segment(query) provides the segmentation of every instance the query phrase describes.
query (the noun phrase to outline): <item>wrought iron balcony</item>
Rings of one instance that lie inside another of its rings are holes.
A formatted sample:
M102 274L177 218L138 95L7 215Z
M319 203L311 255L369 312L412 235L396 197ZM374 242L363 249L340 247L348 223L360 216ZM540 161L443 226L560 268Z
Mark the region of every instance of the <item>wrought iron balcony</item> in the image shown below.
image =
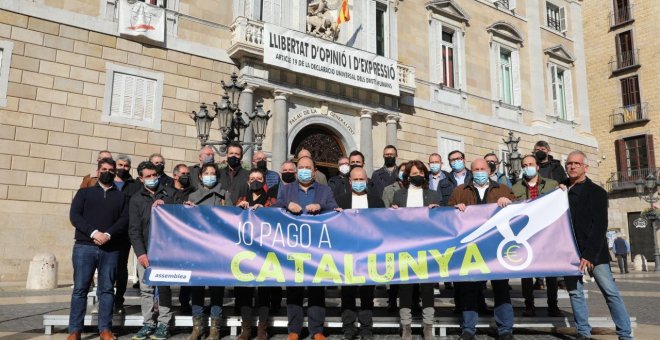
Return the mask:
M244 57L263 58L264 48L264 38L263 33L264 29L263 22L249 19L244 17L237 17L231 27L232 36L230 41L231 45L227 51L230 57L239 59ZM397 68L399 79L400 93L414 94L416 86L415 81L415 69L413 66L405 65L399 62Z
M615 172L611 173L611 177L607 181L605 186L607 191L609 192L627 190L635 190L635 182L640 179L644 180L651 173L658 176L659 168L643 168L641 169L630 170Z
M610 27L612 28L634 21L633 12L633 5L627 5L629 6L614 9L610 14Z
M611 128L614 128L636 123L644 122L649 121L647 109L648 107L648 102L638 104L625 106L614 109L612 114L610 116Z
M620 53L613 57L610 63L610 71L613 73L640 66L639 59L639 49L632 49L634 50L627 51Z

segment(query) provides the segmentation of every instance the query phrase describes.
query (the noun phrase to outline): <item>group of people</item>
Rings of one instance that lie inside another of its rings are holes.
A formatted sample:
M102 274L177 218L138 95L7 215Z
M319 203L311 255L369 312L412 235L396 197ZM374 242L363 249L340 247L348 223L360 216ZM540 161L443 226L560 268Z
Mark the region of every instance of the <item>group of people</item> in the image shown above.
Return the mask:
M145 269L149 267L148 246L151 208L163 204L236 206L246 209L266 207L281 208L293 214L317 214L345 209L428 207L451 206L466 214L466 206L491 203L504 207L516 201L534 199L558 188L567 190L574 231L581 258L580 269L594 277L607 302L620 339L632 339L629 317L612 276L606 237L607 225L607 193L587 177L588 167L587 155L579 151L570 152L565 167L551 157L548 142L539 141L531 154L522 157L522 177L514 183L498 171L499 159L494 152L473 160L468 169L464 153L457 149L446 156L452 171L442 171L443 157L436 153L430 155L427 163L417 160L397 164L397 148L389 144L383 151L384 165L370 176L364 168L364 155L357 150L338 160L339 175L328 179L319 171L309 150L299 150L295 162L287 161L281 164L279 173L268 169L264 152L254 152L250 171L242 166L243 150L240 144L229 144L224 161L216 163L214 150L206 145L199 152L199 165L178 164L173 169L172 178L164 173L165 159L157 153L137 166L138 179L130 177L130 157L119 155L115 161L107 150L99 154L96 174L85 177L71 205L71 221L76 230L73 253L74 279L68 340L80 339L86 307L87 294L96 269L98 273L98 328L103 340L114 339L111 330L113 312L123 314L123 297L127 283L127 262L131 245L137 257L143 326L132 338L136 340L168 338L173 315L171 288L166 286L148 286L143 282ZM424 340L432 340L435 315L433 283L389 285L389 308L399 311L402 339L412 340L412 314L421 301ZM286 287L286 300L289 340L296 340L302 335L304 316L303 302L306 295L308 330L314 340L324 340L325 304L325 287ZM281 287L235 287L235 308L240 311L242 322L239 340L251 339L254 307L258 313L257 336L259 340L268 340L267 321L271 310L280 308L283 293ZM345 340L373 338L374 286L341 286L341 318ZM192 304L193 328L189 339L219 339L223 304L224 287L209 287L210 303L209 316L204 315L206 287L182 287L179 299L183 308ZM463 315L461 339L474 339L479 313L488 312L483 293L486 282L446 282L445 287L454 289L456 312ZM513 311L508 280L491 280L495 303L493 311L500 339L513 339ZM562 278L569 293L579 339L589 339L591 331L583 288L582 276ZM545 278L547 284L549 316L562 316L557 304L558 278ZM533 277L522 280L526 317L535 315ZM360 298L360 310L355 304Z

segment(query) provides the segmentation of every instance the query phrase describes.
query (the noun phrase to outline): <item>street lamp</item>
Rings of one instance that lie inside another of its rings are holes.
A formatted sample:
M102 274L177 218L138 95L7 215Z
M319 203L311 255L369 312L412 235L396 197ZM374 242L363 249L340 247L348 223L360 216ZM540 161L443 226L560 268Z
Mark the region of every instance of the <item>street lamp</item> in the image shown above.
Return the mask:
M659 181L652 172L644 179L640 179L635 182L636 192L640 199L642 199L650 204L650 210L644 215L651 225L653 231L654 249L655 272L660 272L660 251L658 247L657 232L657 228L654 223L658 218L655 213L654 204L660 200L660 197L655 196Z
M228 86L224 81L220 81L225 92L219 103L214 102L212 110L209 112L206 104L202 103L198 112L193 111L191 117L195 122L199 139L202 146L210 145L215 151L221 154L226 153L226 149L231 142L239 142L242 146L253 147L260 151L264 140L268 121L271 116L269 111L265 112L263 109L263 101L259 101L252 113L245 113L248 119L247 123L244 118L244 112L241 111L238 105L240 99L241 93L246 87L247 83L237 84L238 76L234 72L231 77L231 82ZM209 141L210 130L213 122L217 117L218 123L218 128L221 134L221 141ZM245 134L247 129L252 123L255 142L244 142Z
M510 180L513 185L518 179L521 171L522 155L518 151L518 144L520 140L520 137L514 138L514 133L510 130L508 134L508 139L503 139L503 141L506 145L508 150L508 159L504 161L504 163L507 169Z

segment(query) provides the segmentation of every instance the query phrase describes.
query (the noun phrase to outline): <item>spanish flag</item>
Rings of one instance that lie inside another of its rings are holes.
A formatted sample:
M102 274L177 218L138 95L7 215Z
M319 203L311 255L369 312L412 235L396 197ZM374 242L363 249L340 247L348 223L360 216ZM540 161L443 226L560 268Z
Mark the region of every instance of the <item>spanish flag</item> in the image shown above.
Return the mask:
M350 20L350 14L348 4L348 0L342 0L338 15L337 21L337 25L339 25Z

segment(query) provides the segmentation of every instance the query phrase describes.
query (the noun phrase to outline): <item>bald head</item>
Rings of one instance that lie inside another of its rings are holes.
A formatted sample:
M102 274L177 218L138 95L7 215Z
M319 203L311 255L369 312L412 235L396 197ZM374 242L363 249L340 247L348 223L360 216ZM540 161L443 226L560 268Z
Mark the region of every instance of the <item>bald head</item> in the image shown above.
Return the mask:
M305 157L313 158L310 151L305 149L301 149L297 155L298 159Z
M472 172L479 171L483 171L488 172L489 168L487 163L485 159L481 158L476 158L478 159L473 160L471 164L471 170Z
M353 181L366 181L368 178L367 173L365 169L361 167L354 167L350 172L350 180Z

